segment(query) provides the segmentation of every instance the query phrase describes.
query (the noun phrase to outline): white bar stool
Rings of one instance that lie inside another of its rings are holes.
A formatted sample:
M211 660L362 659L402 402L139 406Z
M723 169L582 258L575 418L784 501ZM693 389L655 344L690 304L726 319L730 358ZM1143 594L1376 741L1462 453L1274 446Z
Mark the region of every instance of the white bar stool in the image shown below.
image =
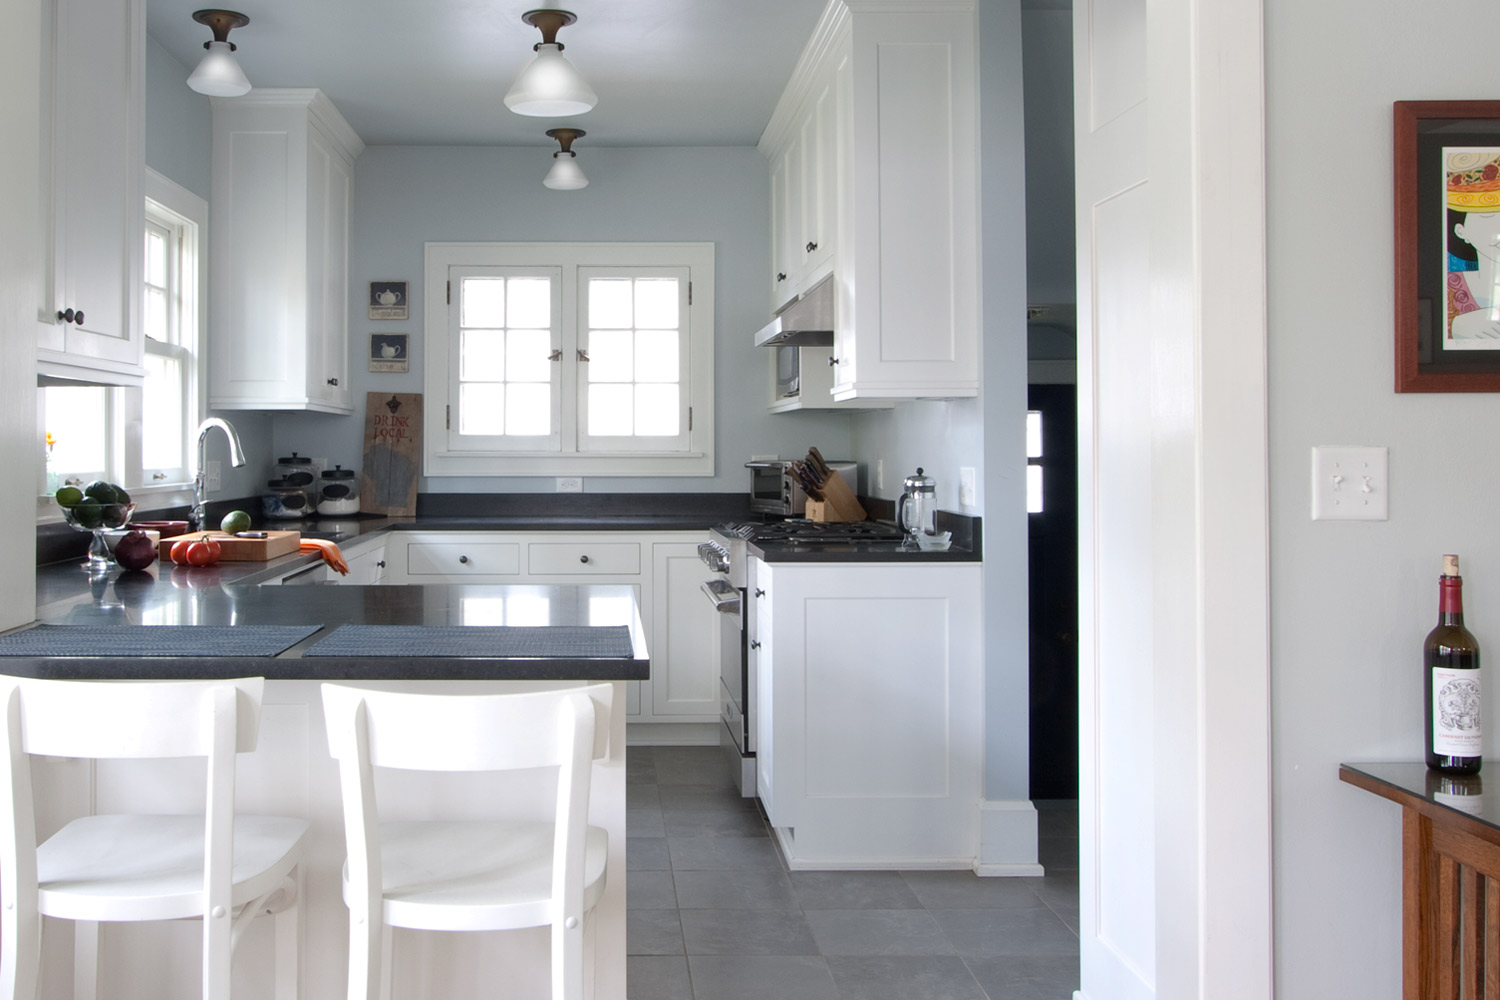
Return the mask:
M592 762L607 754L612 688L608 684L537 693L465 696L410 694L323 684L322 691L331 754L340 764L348 858L344 872L344 898L350 910L349 1000L372 1000L390 993L390 927L453 931L501 930L551 926L551 996L556 1000L580 1000L584 995L584 921L605 890L608 832L587 824ZM558 767L555 820L380 821L374 794L374 767L427 771L495 771Z
M42 915L75 921L75 997L96 1000L98 922L202 919L203 1000L229 1000L232 951L251 920L260 913L274 913L277 1000L295 1000L298 994L300 860L309 824L297 818L234 815L235 755L256 748L264 678L179 682L49 681L0 677L4 762L0 769L0 806L6 813L0 832L0 999L33 1000L38 989ZM91 759L207 758L207 807L202 815L90 815L73 820L39 846L37 842L29 754Z

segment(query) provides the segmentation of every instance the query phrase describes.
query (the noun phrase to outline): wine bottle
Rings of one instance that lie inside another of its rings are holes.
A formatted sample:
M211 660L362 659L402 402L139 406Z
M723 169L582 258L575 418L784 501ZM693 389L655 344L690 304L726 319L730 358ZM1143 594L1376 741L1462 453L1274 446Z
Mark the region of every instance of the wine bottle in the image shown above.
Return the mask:
M1482 753L1480 666L1478 642L1463 624L1462 586L1457 555L1445 555L1439 585L1439 623L1427 636L1424 646L1424 683L1426 762L1429 767L1448 774L1474 774L1480 770Z

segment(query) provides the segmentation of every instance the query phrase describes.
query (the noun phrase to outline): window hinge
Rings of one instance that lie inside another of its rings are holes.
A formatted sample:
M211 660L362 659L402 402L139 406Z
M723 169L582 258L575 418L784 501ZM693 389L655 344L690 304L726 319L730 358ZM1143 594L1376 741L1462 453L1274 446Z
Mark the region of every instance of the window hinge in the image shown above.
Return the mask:
M445 297L446 295L446 304L451 305L451 279L445 283L446 287Z
M690 405L688 412L688 429L690 432L693 428L693 409Z
M693 285L690 280L688 283L688 304L691 306L693 303Z
M451 405L445 405L445 429L451 430Z

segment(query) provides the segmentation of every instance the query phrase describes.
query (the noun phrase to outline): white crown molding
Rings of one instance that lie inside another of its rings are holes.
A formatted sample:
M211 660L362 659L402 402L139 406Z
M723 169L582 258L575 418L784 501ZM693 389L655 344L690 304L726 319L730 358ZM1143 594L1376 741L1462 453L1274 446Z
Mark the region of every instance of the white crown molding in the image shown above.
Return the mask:
M845 0L830 0L799 58L765 129L757 144L761 152L769 158L786 145L796 122L800 119L799 108L808 95L826 60L849 30L850 9Z
M246 95L230 98L210 97L211 105L215 110L237 106L257 105L281 107L296 105L306 108L310 118L318 124L323 132L335 141L350 160L357 158L365 149L365 144L325 94L317 88L254 88Z

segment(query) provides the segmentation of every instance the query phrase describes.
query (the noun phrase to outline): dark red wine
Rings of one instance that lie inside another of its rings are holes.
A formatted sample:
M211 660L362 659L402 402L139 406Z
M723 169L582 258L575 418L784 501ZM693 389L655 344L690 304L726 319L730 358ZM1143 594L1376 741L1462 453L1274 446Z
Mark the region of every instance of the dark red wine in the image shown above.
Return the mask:
M1426 762L1429 767L1448 774L1474 774L1480 770L1482 750L1480 663L1478 642L1463 624L1462 584L1456 555L1445 555L1439 585L1439 624L1428 634L1424 646L1424 686Z

